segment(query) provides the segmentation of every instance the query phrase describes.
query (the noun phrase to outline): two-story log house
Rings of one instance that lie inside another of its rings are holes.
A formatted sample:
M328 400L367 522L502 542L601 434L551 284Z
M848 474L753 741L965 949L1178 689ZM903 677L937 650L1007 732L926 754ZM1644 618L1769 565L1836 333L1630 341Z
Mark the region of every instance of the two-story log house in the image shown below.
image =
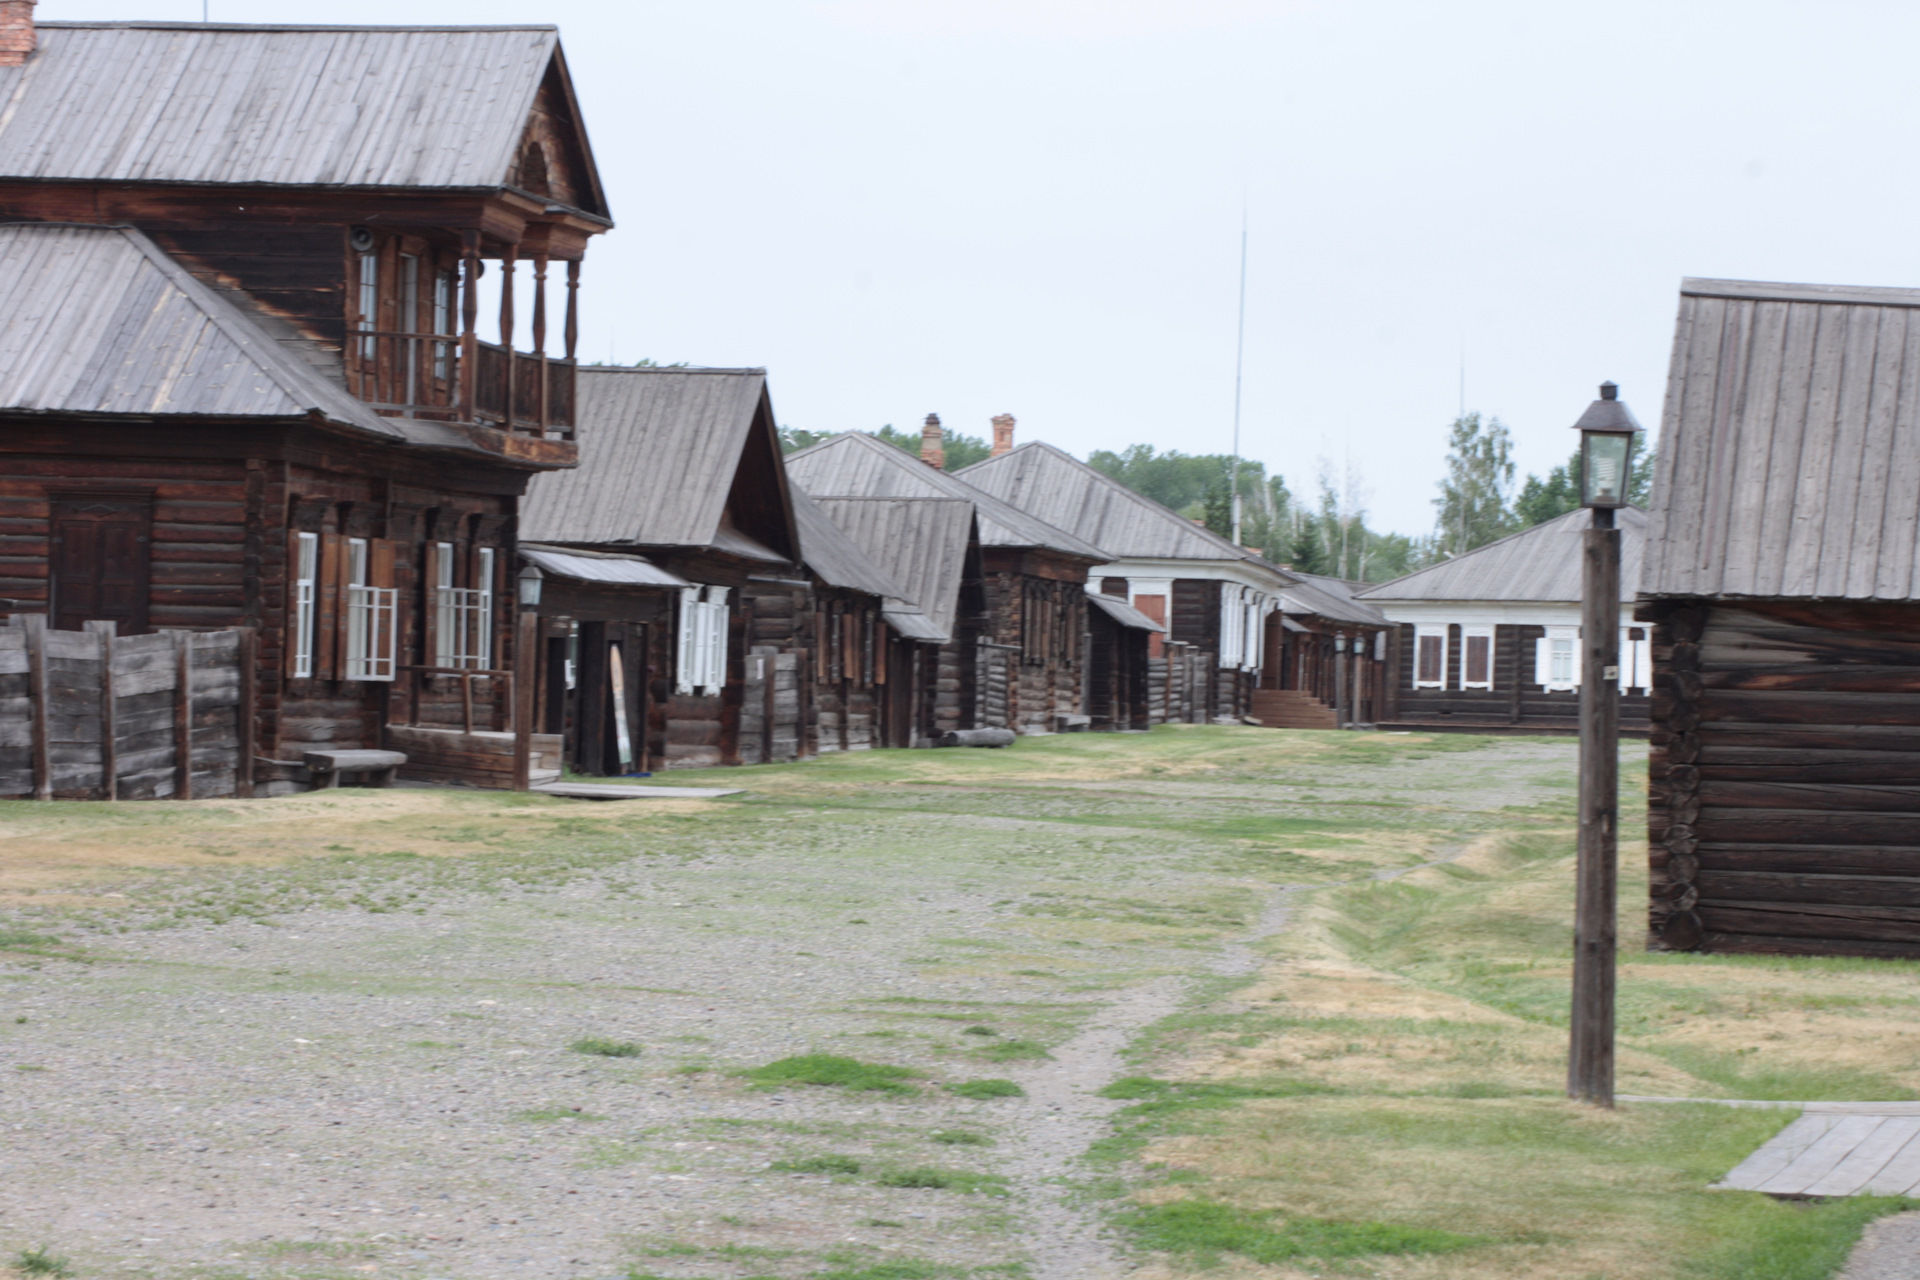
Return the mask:
M414 732L404 748L435 775L498 784L506 739L513 597L508 555L519 496L533 473L571 465L577 284L586 242L611 224L555 30L550 27L400 28L33 22L31 4L1 4L0 71L0 285L11 294L0 323L0 610L49 613L60 629L109 618L123 629L254 627L259 637L255 774L269 783L306 748L387 746L404 725L438 726L442 737ZM482 341L479 284L484 270L497 280L499 341ZM516 353L516 305L530 322L531 352Z

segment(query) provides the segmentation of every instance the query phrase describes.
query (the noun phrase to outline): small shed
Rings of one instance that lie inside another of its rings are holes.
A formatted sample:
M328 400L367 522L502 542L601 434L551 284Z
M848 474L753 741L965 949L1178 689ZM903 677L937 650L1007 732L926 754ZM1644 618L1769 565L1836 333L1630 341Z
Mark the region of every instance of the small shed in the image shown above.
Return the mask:
M1382 727L1445 729L1474 732L1575 733L1578 728L1583 533L1590 515L1579 509L1412 574L1357 592L1356 599L1376 608L1396 625L1388 635ZM1641 624L1628 621L1621 628L1621 730L1630 735L1646 732L1652 667L1649 631ZM1629 506L1616 512L1622 542L1622 600L1631 601L1645 543L1647 516Z
M1649 823L1651 945L1682 950L1920 957L1920 290L1689 279L1683 283L1637 617L1653 628L1654 682Z

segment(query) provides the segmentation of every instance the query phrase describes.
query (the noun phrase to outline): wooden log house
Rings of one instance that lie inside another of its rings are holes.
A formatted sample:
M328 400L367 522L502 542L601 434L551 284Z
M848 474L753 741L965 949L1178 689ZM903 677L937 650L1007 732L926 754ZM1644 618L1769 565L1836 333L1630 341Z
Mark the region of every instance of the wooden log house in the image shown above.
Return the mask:
M48 612L59 630L108 619L121 630L251 628L258 638L257 770L267 790L289 786L305 749L383 747L408 726L426 726L402 749L462 780L500 784L509 741L512 593L505 573L519 496L531 474L572 464L574 294L586 242L611 224L553 28L357 28L138 23L32 23L30 6L8 6L6 46L30 50L0 67L9 114L0 147L0 292L0 594L10 612ZM501 268L500 343L481 342L477 284L485 260ZM532 353L514 354L514 278L532 285ZM546 283L565 272L564 342L549 350Z
M1920 461L1920 291L1689 279L1684 281L1636 617L1652 627L1654 691L1650 764L1650 945L1675 950L1920 957Z
M576 670L576 717L586 730L567 730L569 740L583 744L573 766L585 772L616 772L602 724L617 727L615 667L625 696L624 713L636 737L630 771L725 765L799 757L812 749L800 671L810 647L813 585L805 570L763 369L583 368L578 377L580 467L539 476L530 487L520 521L523 538L557 548L639 557L684 585L587 593L571 588L541 606L542 617L576 623L581 662Z
M1070 532L1053 526L943 471L938 416L928 417L921 459L865 433L846 433L790 455L786 462L797 483L815 498L947 498L971 502L978 518L985 617L973 641L974 727L1010 728L1022 733L1045 733L1087 725L1083 705L1087 623L1086 585L1089 568L1108 558L1097 546Z
M1006 726L983 721L978 642L986 627L986 607L978 524L972 503L960 498L813 497L812 502L902 594L901 605L887 604L888 746L932 746L943 734L964 729Z
M1235 721L1251 713L1265 658L1266 621L1277 606L1278 589L1295 578L1196 523L1131 490L1053 446L1034 442L1012 448L1009 430L1004 451L955 475L1000 501L1104 550L1101 561L1088 570L1089 589L1126 599L1134 610L1166 628L1164 633L1149 633L1151 721Z
M1279 590L1279 610L1267 617L1266 651L1271 657L1261 671L1261 682L1252 699L1253 717L1267 727L1334 729L1373 725L1384 704L1388 618L1355 594L1366 585L1330 577L1290 571L1295 580Z
M1388 634L1382 727L1471 732L1574 734L1578 728L1582 534L1589 516L1577 510L1399 579L1356 592L1356 599L1379 610L1396 625ZM1646 733L1652 668L1650 634L1644 625L1626 621L1621 627L1621 731L1631 736ZM1615 515L1622 541L1622 599L1631 600L1646 539L1647 515L1628 506Z

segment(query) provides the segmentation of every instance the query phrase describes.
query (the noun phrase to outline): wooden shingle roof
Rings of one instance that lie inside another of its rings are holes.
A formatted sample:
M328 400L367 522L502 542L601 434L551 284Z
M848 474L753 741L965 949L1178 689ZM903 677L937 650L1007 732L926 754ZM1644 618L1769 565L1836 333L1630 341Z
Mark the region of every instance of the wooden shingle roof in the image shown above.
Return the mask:
M495 189L507 185L537 94L551 71L572 106L556 29L550 26L372 27L131 22L85 23L40 22L37 50L23 66L0 69L0 176L13 179L434 189ZM588 212L603 217L607 210L588 154L582 177Z
M825 497L816 500L820 509L893 581L931 624L931 631L913 638L946 639L954 634L969 545L976 538L974 505L962 499L942 497Z
M1662 429L1642 595L1907 600L1920 598L1920 290L1689 279L1684 281Z
M1377 606L1402 601L1579 603L1583 596L1582 543L1591 513L1576 510L1430 567L1354 594L1357 601ZM1621 531L1622 600L1632 600L1646 542L1647 514L1627 506L1615 511L1616 525Z

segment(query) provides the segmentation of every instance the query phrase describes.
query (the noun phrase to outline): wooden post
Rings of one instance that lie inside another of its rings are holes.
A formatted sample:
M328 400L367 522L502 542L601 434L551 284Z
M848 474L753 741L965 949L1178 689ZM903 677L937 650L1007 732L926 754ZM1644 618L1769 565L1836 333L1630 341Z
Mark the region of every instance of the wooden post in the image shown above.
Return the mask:
M564 327L565 359L570 363L576 360L578 335L578 298L580 263L578 259L567 261L567 297Z
M538 392L538 426L540 437L545 439L549 423L549 373L545 350L546 326L546 284L549 259L545 252L534 256L534 292L532 320L533 353L538 360L539 379Z
M1571 1098L1610 1108L1614 1103L1618 778L1620 538L1611 509L1595 508L1583 544L1584 598L1582 621L1583 670L1580 691L1580 760L1577 882L1568 1092Z
M192 775L192 732L193 728L192 673L193 632L181 630L173 632L177 656L175 702L175 799L180 800L193 800Z
M462 673L463 711L463 732L470 734L474 731L472 673Z
M504 428L510 432L514 429L516 410L516 362L514 348L515 313L514 304L514 288L517 260L517 244L508 244L504 249L501 260L500 337L504 360Z
M46 651L46 637L49 621L47 615L16 615L16 621L27 630L27 643L31 729L32 768L35 799L51 801L53 797L50 743L50 684Z
M90 620L85 623L86 630L99 636L101 666L100 701L102 797L108 801L117 801L117 694L114 667L114 653L117 624L115 620Z
M241 798L252 798L254 794L254 762L257 752L257 674L259 633L256 627L239 628L239 670L240 686L237 729L239 759L236 774L236 795Z
M531 741L534 729L534 696L537 685L540 617L531 609L521 605L517 622L513 666L513 790L526 791L531 789L532 748Z
M480 235L478 231L464 231L462 235L462 259L464 283L461 302L461 328L458 357L458 396L460 421L476 422L476 408L478 285L481 263L479 255Z

